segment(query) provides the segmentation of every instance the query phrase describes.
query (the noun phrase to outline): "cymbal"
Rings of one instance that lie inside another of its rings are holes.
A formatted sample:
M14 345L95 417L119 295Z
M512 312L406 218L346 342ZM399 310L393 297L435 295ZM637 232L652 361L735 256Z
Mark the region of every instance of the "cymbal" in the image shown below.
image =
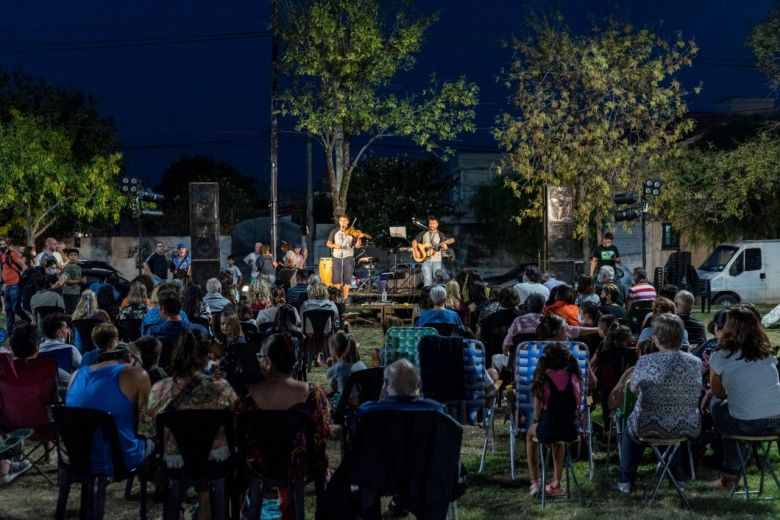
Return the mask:
M358 262L362 264L376 264L380 261L378 257L373 257L367 256L358 259Z

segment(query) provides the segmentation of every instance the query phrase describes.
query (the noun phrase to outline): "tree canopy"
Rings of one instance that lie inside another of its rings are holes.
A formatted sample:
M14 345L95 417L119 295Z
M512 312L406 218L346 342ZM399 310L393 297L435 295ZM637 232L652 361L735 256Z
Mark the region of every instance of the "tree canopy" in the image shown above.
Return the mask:
M780 86L780 7L776 7L773 11L770 19L756 25L752 32L748 43L752 49L756 58L756 66L768 76L771 82L773 89L777 90Z
M529 37L514 41L515 57L506 77L506 85L513 90L514 112L501 115L494 135L507 153L504 167L514 173L505 177L505 184L516 196L529 196L533 204L519 211L518 219L541 218L543 211L543 186L548 185L572 186L575 199L574 237L586 236L590 224L611 215L613 194L617 191L640 188L639 168L677 152L675 144L693 125L686 117L685 89L675 76L680 69L690 65L697 51L695 43L678 36L670 42L645 29L636 30L629 25L611 23L604 29L595 29L588 35L573 34L561 21L542 18L531 21Z
M433 157L413 158L401 156L389 158L371 158L361 163L355 171L352 181L353 192L349 199L350 217L358 217L358 227L381 241L389 235L389 226L411 226L411 218L425 219L430 213L440 217L447 217L455 212L457 206L451 196L456 180L445 175L443 162Z
M229 231L232 225L246 219L258 216L263 205L257 195L257 187L254 180L241 174L233 165L205 156L186 156L181 157L167 168L160 182L155 189L166 197L159 207L163 211L166 218L151 225L159 228L167 233L188 235L190 231L189 218L189 182L218 182L220 190L219 195L219 205L220 225L223 232Z
M432 78L428 87L419 92L401 93L392 83L400 72L412 69L426 31L435 21L435 16L414 15L408 8L410 2L389 2L378 0L295 0L286 5L281 30L283 49L281 68L291 80L291 86L281 97L282 111L296 119L296 130L312 135L324 148L334 216L345 211L352 174L371 145L380 138L402 136L410 139L427 151L446 154L451 151L442 143L456 138L460 132L474 130L474 108L477 103L478 88L463 77L451 82L439 82Z
M23 114L15 109L11 109L11 120L0 124L0 183L4 187L0 192L0 207L5 211L7 219L3 227L4 232L23 228L27 244L32 244L60 218L70 215L84 222L94 222L98 220L110 220L117 223L124 198L119 195L117 178L121 168L121 153L95 154L85 161L76 160L74 152L74 140L70 134L52 126L37 116Z

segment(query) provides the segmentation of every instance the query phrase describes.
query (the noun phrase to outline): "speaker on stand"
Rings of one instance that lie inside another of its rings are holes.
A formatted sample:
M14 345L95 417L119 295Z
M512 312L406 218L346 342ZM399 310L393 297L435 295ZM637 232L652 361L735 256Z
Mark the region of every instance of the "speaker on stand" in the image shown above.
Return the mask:
M219 183L207 182L199 182L189 184L190 198L190 223L192 270L192 280L205 289L206 281L210 278L216 277L220 270L219 219Z

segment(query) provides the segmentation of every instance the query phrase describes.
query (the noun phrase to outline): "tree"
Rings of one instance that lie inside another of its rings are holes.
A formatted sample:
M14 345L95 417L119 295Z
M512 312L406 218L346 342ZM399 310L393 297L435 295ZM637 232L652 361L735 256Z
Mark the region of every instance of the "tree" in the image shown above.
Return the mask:
M392 136L406 136L429 152L450 153L449 149L437 143L456 138L460 132L474 130L474 108L477 103L477 87L463 78L440 84L433 79L427 88L418 93L400 95L391 92L391 83L400 72L410 70L421 47L424 33L436 21L434 16L414 16L404 9L392 10L400 3L375 0L296 0L287 5L280 30L284 48L280 67L292 80L292 85L281 97L282 112L296 118L296 130L311 134L324 148L334 216L345 212L352 174L371 145L379 139ZM354 154L352 146L361 137Z
M204 156L186 156L181 157L167 168L160 182L154 189L165 196L165 201L160 204L166 219L155 224L168 233L189 235L189 182L219 182L219 211L221 228L223 232L229 231L233 224L258 215L263 204L257 196L257 187L253 179L241 175L233 165Z
M631 26L612 23L605 29L596 29L588 36L574 35L558 21L537 18L530 23L530 37L514 42L516 56L506 80L507 87L513 88L516 112L501 115L494 135L507 153L505 163L515 174L504 177L506 187L516 195L531 197L532 204L518 213L519 220L542 217L544 185L572 186L574 194L574 237L588 235L589 225L611 214L613 194L618 190L639 189L641 167L677 152L675 144L693 123L684 118L687 108L683 98L685 91L675 75L681 68L689 65L697 50L693 41L686 41L680 36L669 42L644 29L636 31Z
M37 116L25 115L12 108L11 120L0 124L0 185L4 186L0 194L0 206L9 218L2 228L2 232L20 228L24 229L26 244L32 244L60 218L71 215L84 222L94 222L100 220L118 221L123 199L119 193L117 180L121 167L121 153L95 154L86 162L76 160L73 151L74 142L69 134L51 126Z
M748 42L755 55L757 67L765 73L771 81L774 90L780 89L780 7L776 7L773 11L770 19L755 26L752 32Z
M511 191L505 188L506 178L497 178L491 183L478 188L471 203L476 216L483 228L481 235L486 249L490 251L503 251L517 257L525 256L535 258L536 254L543 246L543 231L541 219L532 218L519 219L518 215L529 208L532 202L526 195L518 197Z
M358 218L358 227L380 240L389 236L389 226L410 225L412 218L425 219L427 215L434 214L439 217L445 217L454 213L457 208L451 194L457 180L444 174L444 164L434 157L412 158L402 156L390 158L372 158L362 162L356 169L352 181L352 194L349 198L350 216Z

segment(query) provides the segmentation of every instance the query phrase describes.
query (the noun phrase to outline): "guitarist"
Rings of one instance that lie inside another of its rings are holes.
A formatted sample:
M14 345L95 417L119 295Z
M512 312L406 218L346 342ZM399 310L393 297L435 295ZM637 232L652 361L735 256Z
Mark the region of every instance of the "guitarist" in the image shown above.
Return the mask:
M422 269L424 281L424 286L428 287L433 285L434 274L438 270L443 269L441 251L448 249L448 245L444 242L449 239L438 230L439 224L438 218L434 216L429 216L427 221L429 229L418 234L412 242L412 247L416 250L421 246L430 246L428 257L422 262Z

